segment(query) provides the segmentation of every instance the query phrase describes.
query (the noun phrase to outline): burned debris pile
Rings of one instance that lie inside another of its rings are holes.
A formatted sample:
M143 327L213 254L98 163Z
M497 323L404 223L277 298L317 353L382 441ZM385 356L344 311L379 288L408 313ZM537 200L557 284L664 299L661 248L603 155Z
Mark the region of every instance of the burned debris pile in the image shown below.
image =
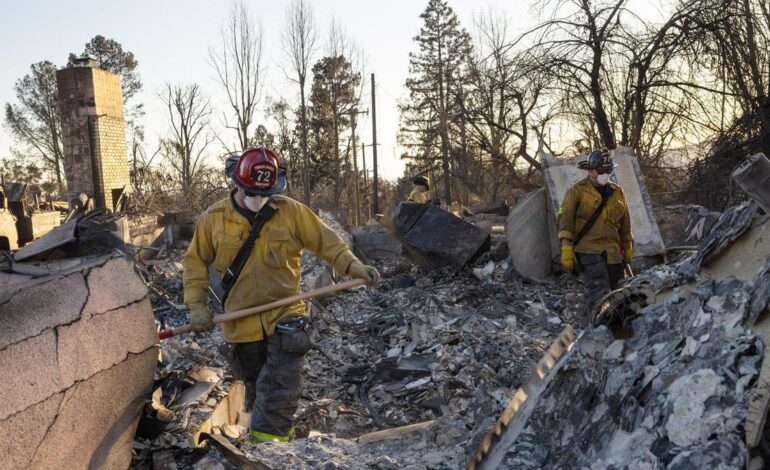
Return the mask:
M207 431L227 437L251 460L275 468L296 467L315 468L329 460L345 468L357 468L378 462L393 467L428 461L452 467L461 466L507 401L566 322L572 321L579 305L565 306L564 295L574 284L529 284L511 277L507 262L491 263L493 269L479 272L490 263L487 259L465 269L448 268L422 273L407 262L385 260L377 263L385 278L377 289L362 288L311 302L314 347L306 356L305 385L297 416L298 441L288 444L269 444L253 447L239 439L248 423L244 413ZM161 344L163 362L158 368L155 385L160 405L174 413L169 423L156 422L155 433L142 434L143 424L162 418L149 406L136 440L137 455L133 464L138 468L148 468L158 451L180 464L201 459L200 449L194 449L205 419L237 385L225 366L228 350L218 329L208 333L167 340ZM157 319L166 326L178 326L187 319L181 303L181 250L169 250L159 259L143 261ZM311 255L303 256L303 282L313 287L332 279L331 269ZM216 383L212 386L196 385L195 373L204 365L216 371ZM421 445L433 448L426 461L420 446L399 450L405 442L422 442L422 436L433 436ZM226 456L212 446L207 459L229 465ZM181 400L195 387L204 391L191 401ZM372 433L399 427L399 432L382 437ZM401 427L421 423L419 429L402 431Z
M499 464L506 468L561 468L577 464L602 468L627 468L632 462L645 468L734 468L743 467L760 468L766 461L760 437L768 404L760 377L766 351L762 325L757 320L768 304L770 246L765 239L770 229L770 217L758 215L756 202L733 208L724 213L700 245L698 253L675 264L652 268L633 279L626 287L609 295L601 308L596 327L584 331L571 350L556 366L557 371L534 399L534 408L527 416L519 416L519 427L508 426L510 446L495 448L483 460L492 467Z
M298 437L294 442L249 445L244 438L249 414L240 408L243 387L227 370L228 349L218 331L163 341L153 403L147 405L135 441L134 468L151 468L164 462L198 468L460 468L468 463L513 395L535 373L535 366L562 330L577 323L582 300L580 284L569 275L538 281L518 275L507 260L495 262L487 252L463 268L420 269L400 258L376 261L384 279L377 289L362 288L311 302L314 347L306 357L305 382L296 421ZM676 467L745 465L750 459L762 458L759 444L747 445L746 428L751 421L761 444L767 397L757 396L765 351L763 336L753 327L770 283L756 268L768 255L763 236L770 225L752 203L725 212L701 238L699 251L677 262L646 270L604 302L598 324L581 332L542 382L541 392L528 397L533 406L529 413L517 413L505 431L520 428L510 446L492 446L482 466L496 457L503 468L567 467L574 464L624 467L633 462ZM187 320L182 301L182 245L142 263L157 319L164 327L180 325ZM335 282L336 274L322 262L307 254L303 260L304 290Z
M379 287L359 288L310 301L313 347L305 358L304 385L296 418L297 440L251 445L246 438L251 411L244 408L244 386L228 368L231 349L219 329L157 341L157 330L181 326L189 320L183 301L183 260L193 219L173 217L163 229L150 217L127 222L103 211L81 214L0 261L0 323L0 362L17 372L22 383L8 382L5 414L0 409L0 427L12 436L10 452L0 453L0 467L75 458L63 452L73 416L97 422L75 448L94 462L113 462L139 469L322 468L460 468L469 463L477 468L685 468L762 467L770 456L765 417L770 406L770 364L766 343L770 333L770 218L757 202L748 202L717 214L692 206L657 208L653 219L646 204L642 215L655 224L648 237L665 241L669 263L647 268L605 298L592 324L585 325L581 281L567 273L552 276L550 215L517 236L510 231L553 202L543 189L521 202L506 219L501 210L462 218L432 206L407 205L395 219L348 234L329 212L319 216L383 274ZM302 254L302 290L307 291L341 281L339 273L310 253ZM23 382L33 375L59 377L42 391ZM18 369L26 358L47 357L49 371L38 373L37 365ZM521 242L544 244L544 252L521 257ZM372 240L383 240L404 249L378 250ZM555 165L549 173L554 181L566 178ZM51 424L49 434L39 434L38 421ZM656 241L648 258L662 256ZM449 216L441 231L429 229ZM100 409L86 403L110 403ZM130 388L115 385L136 381Z

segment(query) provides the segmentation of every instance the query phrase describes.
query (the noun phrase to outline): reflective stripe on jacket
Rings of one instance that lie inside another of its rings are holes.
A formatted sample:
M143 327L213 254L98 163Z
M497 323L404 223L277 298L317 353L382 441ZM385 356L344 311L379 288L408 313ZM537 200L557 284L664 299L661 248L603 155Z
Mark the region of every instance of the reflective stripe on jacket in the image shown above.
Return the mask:
M622 188L614 183L609 183L613 191L600 215L584 237L574 248L575 252L594 254L600 254L606 252L608 264L618 264L622 262L620 247L621 242L633 241L629 211ZM600 204L602 196L588 177L570 187L559 210L559 239L574 239Z
M303 248L311 250L345 276L351 263L356 259L344 241L306 206L290 198L278 195L270 198L279 210L264 226L244 267L226 301L225 310L232 311L273 302L299 293L301 275L300 258ZM229 267L250 232L251 226L245 217L237 212L230 196L207 209L198 221L192 241L186 254L184 266L184 300L187 305L207 304L209 281L208 266L212 265L221 275ZM282 317L307 314L304 303L299 301L290 305L241 319L221 324L226 341L235 343L258 341L274 333L276 324Z

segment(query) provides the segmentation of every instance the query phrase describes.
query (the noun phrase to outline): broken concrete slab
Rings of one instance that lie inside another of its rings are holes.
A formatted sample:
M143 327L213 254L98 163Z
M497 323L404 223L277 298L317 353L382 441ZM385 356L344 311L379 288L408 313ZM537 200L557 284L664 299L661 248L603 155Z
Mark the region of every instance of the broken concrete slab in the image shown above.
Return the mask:
M152 384L157 356L157 332L146 289L126 260L105 255L95 267L92 262L80 272L31 280L28 285L16 285L4 291L0 311L0 369L6 373L6 379L0 383L0 428L12 435L18 429L26 429L31 441L12 440L0 453L0 468L16 468L18 463L36 468L125 468L130 461L132 437L141 409ZM32 429L42 425L46 431L42 436ZM140 296L136 285L141 285L145 290Z
M633 230L635 250L638 255L654 257L664 255L665 249L652 209L652 203L643 178L642 172L637 159L632 149L623 147L619 147L612 152L613 160L616 166L614 172L617 182L624 190L631 217L631 225Z
M37 449L33 449L34 456L29 465L33 468L127 468L131 460L131 446L136 425L147 395L151 392L151 384L158 352L154 346L139 354L131 354L122 362L97 374L85 381L79 382L65 392L55 420L49 428L48 433ZM21 448L20 452L28 452L27 448Z
M402 246L398 239L378 223L357 227L353 227L351 231L354 246L367 260L392 259L398 259L402 257Z
M20 274L0 272L0 290L3 290L15 285L23 285L27 283L32 277L32 276Z
M721 213L711 211L703 206L695 205L675 205L671 206L659 207L654 209L655 218L667 250L689 247L696 247L709 232L714 223L719 219Z
M458 267L464 266L489 249L490 243L490 235L481 229L433 205L405 202L398 205L393 221L393 225L400 235L402 242L408 244L412 252L418 255L415 260L424 268L434 268L448 265Z
M548 209L546 190L541 188L519 204L511 211L506 223L506 235L513 268L519 273L530 278L543 279L551 273L551 245L545 241L550 239Z
M747 158L747 160L733 171L732 177L742 189L760 204L766 214L770 214L770 160L762 153L757 153Z
M0 468L28 468L32 457L32 452L20 452L16 451L23 448L34 449L38 448L41 442L46 436L58 410L64 394L60 393L50 397L44 401L32 406L26 410L0 422L0 431L5 435L4 444L0 449Z
M90 295L82 313L86 315L108 311L137 301L147 296L147 287L133 270L133 266L127 259L120 257L112 260L102 266L93 268L88 275L88 287Z
M5 397L0 403L0 422L5 419L31 406L44 400L65 388L61 383L60 372L57 362L57 337L53 329L49 329L42 333L6 347L0 350L0 367L7 379L0 382L0 396Z
M58 357L62 383L76 382L86 379L98 371L106 369L124 360L127 354L138 354L157 341L157 332L147 326L155 323L149 299L144 299L104 313L95 314L89 318L84 313L80 321L57 328L58 336Z
M665 252L665 247L653 214L651 200L647 191L637 159L631 149L620 147L611 152L615 164L614 179L623 189L631 215L631 225L635 240L635 252L637 258L648 257L661 260ZM587 177L587 172L577 168L576 161L585 160L585 156L572 160L559 160L545 156L544 180L548 196L551 238L552 257L558 256L560 248L557 240L556 219L558 210L569 187Z
M81 273L75 273L51 281L22 289L18 294L10 298L6 304L0 306L0 350L16 342L37 335L46 329L70 323L78 318L88 296L88 289ZM42 302L41 299L57 299L53 306L48 302Z

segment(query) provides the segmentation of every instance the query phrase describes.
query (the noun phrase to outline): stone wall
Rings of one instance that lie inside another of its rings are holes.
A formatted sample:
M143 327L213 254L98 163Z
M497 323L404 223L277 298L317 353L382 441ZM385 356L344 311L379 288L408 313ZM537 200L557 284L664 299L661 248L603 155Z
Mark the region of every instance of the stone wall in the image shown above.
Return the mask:
M84 192L95 199L96 206L112 209L121 190L130 185L122 95L119 76L96 68L95 61L80 61L78 66L70 67L57 71L60 110L62 118L62 138L64 150L63 161L69 200L76 199L79 193Z

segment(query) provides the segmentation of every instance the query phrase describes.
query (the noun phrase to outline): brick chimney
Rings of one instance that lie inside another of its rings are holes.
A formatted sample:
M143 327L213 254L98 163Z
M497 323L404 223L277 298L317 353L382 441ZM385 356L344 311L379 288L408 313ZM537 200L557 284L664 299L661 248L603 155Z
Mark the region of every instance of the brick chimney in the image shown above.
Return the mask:
M76 199L82 191L95 200L95 207L115 210L114 206L122 191L130 187L129 165L127 155L125 124L120 76L98 69L99 62L89 57L82 57L74 60L72 66L57 71L57 79L61 119L63 148L63 165L67 184L68 200Z

